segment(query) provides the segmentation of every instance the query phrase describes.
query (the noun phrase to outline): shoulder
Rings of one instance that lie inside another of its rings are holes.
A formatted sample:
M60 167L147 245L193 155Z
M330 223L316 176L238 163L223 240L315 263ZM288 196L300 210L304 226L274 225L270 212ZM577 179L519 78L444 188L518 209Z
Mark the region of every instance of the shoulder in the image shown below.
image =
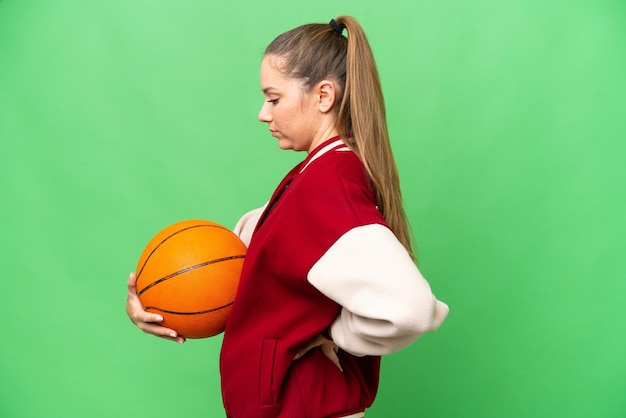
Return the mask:
M362 187L371 189L370 181L361 160L351 151L332 151L310 164L300 175L302 182L313 186L315 185L319 186L320 190L327 189L329 185L339 186L346 183L358 185Z
M351 218L355 224L374 223L384 223L381 215L377 208L372 184L360 159L351 151L332 151L312 163L299 175L298 199L303 207L324 213L332 213L334 217Z

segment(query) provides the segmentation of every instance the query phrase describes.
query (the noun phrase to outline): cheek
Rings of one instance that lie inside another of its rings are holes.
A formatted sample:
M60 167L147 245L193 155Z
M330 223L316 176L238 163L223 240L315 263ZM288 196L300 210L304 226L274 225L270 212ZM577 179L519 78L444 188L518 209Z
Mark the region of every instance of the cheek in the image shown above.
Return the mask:
M274 120L278 121L285 127L293 126L292 125L297 122L297 115L296 111L292 108L283 108L279 110L277 109L274 113Z

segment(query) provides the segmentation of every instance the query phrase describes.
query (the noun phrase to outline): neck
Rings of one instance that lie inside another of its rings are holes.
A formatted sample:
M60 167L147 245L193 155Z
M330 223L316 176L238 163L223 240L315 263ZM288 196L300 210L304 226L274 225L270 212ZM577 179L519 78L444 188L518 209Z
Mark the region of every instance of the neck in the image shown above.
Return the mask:
M339 135L339 133L335 127L333 122L333 124L322 128L318 131L310 145L307 151L308 154L315 149L319 145L330 138L334 137Z

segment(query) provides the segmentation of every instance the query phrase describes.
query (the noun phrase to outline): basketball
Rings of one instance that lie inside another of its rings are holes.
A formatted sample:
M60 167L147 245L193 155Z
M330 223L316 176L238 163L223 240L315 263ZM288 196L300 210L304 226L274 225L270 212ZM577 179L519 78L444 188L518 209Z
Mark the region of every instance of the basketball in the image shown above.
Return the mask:
M137 295L146 311L159 314L164 318L160 325L173 329L181 336L187 338L204 338L216 335L224 331L226 321L236 294L247 247L235 234L223 226L213 222L204 220L187 220L170 225L156 234L145 248L139 260L136 272L137 280Z

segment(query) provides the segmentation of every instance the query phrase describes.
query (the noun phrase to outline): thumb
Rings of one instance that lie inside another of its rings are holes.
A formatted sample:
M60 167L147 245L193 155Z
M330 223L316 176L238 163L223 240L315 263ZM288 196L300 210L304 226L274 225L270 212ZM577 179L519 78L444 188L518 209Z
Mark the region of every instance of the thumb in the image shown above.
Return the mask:
M136 280L137 282L136 274L133 272L131 272L129 278L127 282L128 287L131 288L135 288L136 286Z

